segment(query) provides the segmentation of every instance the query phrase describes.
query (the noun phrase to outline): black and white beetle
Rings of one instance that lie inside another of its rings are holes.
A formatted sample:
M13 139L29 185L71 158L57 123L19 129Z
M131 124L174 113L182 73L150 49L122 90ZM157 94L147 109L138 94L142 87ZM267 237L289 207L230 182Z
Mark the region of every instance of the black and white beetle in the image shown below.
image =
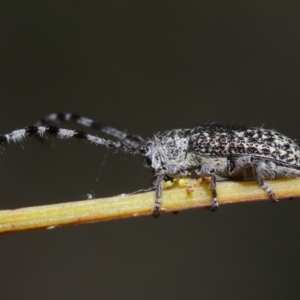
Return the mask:
M147 166L153 173L155 180L154 184L156 197L152 216L159 217L161 208L162 184L164 178L185 177L193 171L201 177L211 177L210 188L212 195L212 203L211 210L215 211L218 207L216 188L216 181L224 180L232 178L242 179L247 178L254 178L274 202L278 201L274 193L264 180L285 177L300 177L300 148L293 140L273 130L269 130L257 127L250 128L231 126L225 126L213 124L200 126L192 129L176 129L158 133L150 139L146 140L137 135L131 135L97 121L69 113L54 113L45 117L34 126L31 126L0 136L0 144L12 142L22 142L26 136L34 136L43 137L47 134L62 138L74 138L86 140L96 145L101 145L119 152L143 155ZM73 121L82 125L97 129L118 139L118 141L113 141L95 136L76 130L70 130L48 125L58 121Z

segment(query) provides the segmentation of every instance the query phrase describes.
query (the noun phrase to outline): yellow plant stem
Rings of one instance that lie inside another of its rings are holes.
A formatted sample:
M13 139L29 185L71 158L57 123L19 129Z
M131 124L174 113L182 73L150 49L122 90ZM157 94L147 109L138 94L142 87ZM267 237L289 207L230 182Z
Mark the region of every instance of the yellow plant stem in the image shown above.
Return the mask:
M147 215L151 215L154 206L155 196L155 192L147 192L138 194L130 194L100 199L78 201L66 203L47 205L0 211L0 233L4 233L43 228L51 229L56 227L70 225L119 219ZM188 181L178 182L171 187L163 191L162 213L209 206L211 205L211 196L208 182L200 182L189 178ZM265 191L254 182L238 182L226 181L217 184L218 197L220 205L230 203L235 203L247 201L266 200L270 201ZM293 179L279 179L266 182L276 194L278 199L300 197L300 178Z

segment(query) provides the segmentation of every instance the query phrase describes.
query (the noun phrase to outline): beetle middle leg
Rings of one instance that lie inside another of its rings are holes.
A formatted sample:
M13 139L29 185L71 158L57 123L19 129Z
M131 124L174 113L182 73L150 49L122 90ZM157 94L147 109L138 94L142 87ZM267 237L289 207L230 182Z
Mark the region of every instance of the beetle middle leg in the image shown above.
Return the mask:
M218 209L219 205L217 197L216 186L216 170L214 165L208 164L203 164L199 170L195 170L196 173L202 178L206 177L207 176L211 177L210 184L210 188L212 195L213 199L212 197L211 211L215 211Z

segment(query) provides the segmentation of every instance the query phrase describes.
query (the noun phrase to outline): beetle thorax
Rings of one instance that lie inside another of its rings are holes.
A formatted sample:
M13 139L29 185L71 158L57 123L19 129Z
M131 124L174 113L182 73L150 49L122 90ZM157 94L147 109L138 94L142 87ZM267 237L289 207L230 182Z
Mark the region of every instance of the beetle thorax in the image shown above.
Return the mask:
M172 130L155 135L153 139L148 142L147 145L148 152L144 156L148 165L152 170L157 171L166 166L173 166L172 168L175 172L176 168L178 171L183 170L188 170L193 168L197 163L194 158L189 152L189 137L186 130Z

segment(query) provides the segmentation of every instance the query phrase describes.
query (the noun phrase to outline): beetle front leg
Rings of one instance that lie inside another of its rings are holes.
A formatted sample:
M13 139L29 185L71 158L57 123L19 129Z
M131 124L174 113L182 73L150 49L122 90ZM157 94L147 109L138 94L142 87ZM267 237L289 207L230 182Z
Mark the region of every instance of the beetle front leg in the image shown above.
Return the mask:
M166 174L157 174L156 177L155 184L154 182L155 190L155 196L156 196L155 200L154 209L152 215L156 218L160 216L161 209L161 205L162 199L161 201L162 194L162 190L163 186L162 182L165 175Z
M155 178L156 178L154 185L155 189L155 194L156 196L154 208L152 215L156 218L160 216L162 199L163 180L166 176L173 177L173 175L180 174L180 170L177 165L173 164L169 164L171 165L167 165L163 166L159 172L155 174Z

